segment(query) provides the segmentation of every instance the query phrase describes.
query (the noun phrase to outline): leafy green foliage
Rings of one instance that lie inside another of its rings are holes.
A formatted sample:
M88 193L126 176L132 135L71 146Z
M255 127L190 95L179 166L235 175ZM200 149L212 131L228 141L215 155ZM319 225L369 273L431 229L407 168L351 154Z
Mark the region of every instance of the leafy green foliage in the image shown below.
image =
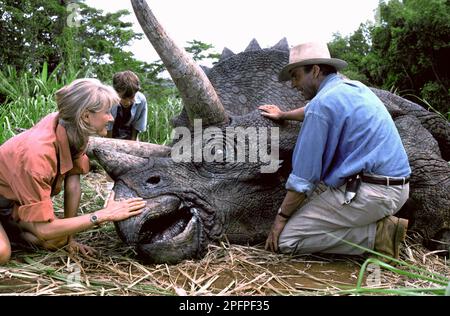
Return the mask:
M450 54L450 3L446 0L392 0L388 2L381 1L378 9L379 15L379 20L376 25L362 24L358 30L350 36L346 37L336 34L330 45L331 53L336 57L344 59L349 62L348 72L343 72L348 76L385 89L397 89L401 95L415 95L431 103L436 110L448 116L450 100L450 67L447 59Z
M203 60L208 59L212 60L214 62L212 63L217 62L220 57L220 54L216 52L212 51L211 51L214 47L213 45L205 43L202 42L197 40L192 40L194 41L188 41L189 46L184 48L187 52L192 54L192 56L195 61L199 61Z
M369 23L365 24L361 24L358 29L351 36L343 37L338 33L333 34L333 40L329 45L330 51L332 56L345 60L349 66L342 73L355 80L358 80L367 84L370 82L366 72L362 71L365 67L366 63L365 57L369 52L371 48L370 44L371 40L370 34L373 28L372 24Z
M59 1L35 0L31 1L9 0L0 0L0 11L2 14L0 17L0 27L2 35L2 47L0 50L0 66L2 70L7 65L12 65L19 71L27 71L33 74L41 68L44 62L48 63L52 70L60 61L60 57L57 49L56 38L61 35L64 27L63 18L65 11L65 7L61 5Z
M56 0L32 0L28 1L8 0L0 0L0 28L2 32L3 45L0 51L0 68L5 69L9 66L13 67L19 75L25 74L31 77L37 75L46 62L49 74L57 71L56 75L62 77L66 72L73 73L79 71L86 73L103 81L110 83L115 72L126 70L131 70L138 74L142 81L148 85L167 86L167 80L156 78L164 69L161 62L149 64L135 59L132 53L125 50L134 40L142 39L142 34L133 32L131 23L123 22L122 18L130 14L127 10L104 14L101 10L94 9L81 2L75 2L79 9L76 13L79 20L77 24L68 23L73 13L68 1ZM0 93L0 103L4 102L6 98L5 93ZM158 95L153 91L151 95Z

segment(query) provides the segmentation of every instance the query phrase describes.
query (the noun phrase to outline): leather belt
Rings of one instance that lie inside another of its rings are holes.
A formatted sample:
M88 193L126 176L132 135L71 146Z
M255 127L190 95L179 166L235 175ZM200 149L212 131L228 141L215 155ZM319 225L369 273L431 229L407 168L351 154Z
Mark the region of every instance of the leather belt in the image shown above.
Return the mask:
M374 184L385 185L389 186L390 185L403 185L409 182L410 181L410 177L409 176L401 178L395 178L379 176L374 176L362 174L361 179L364 182Z

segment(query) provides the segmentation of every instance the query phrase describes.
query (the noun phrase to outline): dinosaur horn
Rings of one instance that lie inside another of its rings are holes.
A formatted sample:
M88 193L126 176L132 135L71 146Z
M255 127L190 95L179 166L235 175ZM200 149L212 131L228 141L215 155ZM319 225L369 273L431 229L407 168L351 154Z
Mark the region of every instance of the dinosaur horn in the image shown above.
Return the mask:
M221 62L235 55L235 53L226 47L225 47L222 52L219 62Z
M257 51L262 49L261 48L259 44L256 39L252 39L251 41L245 50L245 52L253 51Z
M114 139L108 138L94 137L90 137L87 149L87 153L89 157L94 157L94 149L101 149L109 151L122 153L143 158L154 157L166 157L170 156L171 147L155 144L143 142L139 142L128 140Z
M289 47L288 42L286 38L287 37L284 37L276 44L272 47L272 49L281 51L289 53Z
M149 8L145 0L131 0L132 5L136 16L144 32L159 55L171 76L179 91L184 103L191 125L193 126L194 119L202 119L202 124L205 126L227 122L228 117L220 100L208 78L187 52L178 47L168 36Z

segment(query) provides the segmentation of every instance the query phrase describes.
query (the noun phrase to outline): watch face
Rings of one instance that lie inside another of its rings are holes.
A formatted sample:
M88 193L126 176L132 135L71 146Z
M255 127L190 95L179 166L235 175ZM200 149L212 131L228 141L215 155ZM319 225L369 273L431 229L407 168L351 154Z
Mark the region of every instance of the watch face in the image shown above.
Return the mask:
M92 223L96 224L98 220L98 218L95 214L90 216L92 217L90 218Z

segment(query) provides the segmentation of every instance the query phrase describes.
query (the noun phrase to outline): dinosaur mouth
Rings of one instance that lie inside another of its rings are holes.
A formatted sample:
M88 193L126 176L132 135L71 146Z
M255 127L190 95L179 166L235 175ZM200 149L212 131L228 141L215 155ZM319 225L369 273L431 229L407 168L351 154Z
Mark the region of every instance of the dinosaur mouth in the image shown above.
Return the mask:
M158 214L156 217L151 216L146 219L139 232L138 244L150 244L155 243L170 242L177 236L190 233L186 230L193 227L188 224L194 221L194 209L191 209L185 206L181 203L177 209L173 210L168 210L162 214ZM151 208L148 213L154 213Z
M197 208L187 206L178 200L177 207L173 208L165 209L161 212L160 208L156 207L147 211L147 217L139 230L138 241L136 244L136 249L141 258L145 261L151 263L165 263L174 264L186 259L197 258L201 249L201 238L203 230Z

